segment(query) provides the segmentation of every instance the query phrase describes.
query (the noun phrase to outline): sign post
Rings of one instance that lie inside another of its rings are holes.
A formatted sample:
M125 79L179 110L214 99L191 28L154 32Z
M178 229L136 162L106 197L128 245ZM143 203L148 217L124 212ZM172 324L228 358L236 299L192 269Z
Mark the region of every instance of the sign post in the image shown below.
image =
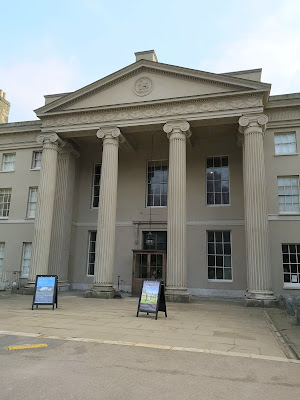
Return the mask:
M144 280L141 291L139 301L137 312L137 317L139 316L139 312L146 312L148 316L150 312L155 314L155 318L157 321L158 311L165 312L165 317L167 317L166 304L165 300L164 287L163 281L159 280Z
M58 279L57 275L37 275L36 278L35 288L33 297L32 310L35 305L37 309L39 305L52 305L52 310L54 310L54 306L55 304L57 309L57 301L58 283Z

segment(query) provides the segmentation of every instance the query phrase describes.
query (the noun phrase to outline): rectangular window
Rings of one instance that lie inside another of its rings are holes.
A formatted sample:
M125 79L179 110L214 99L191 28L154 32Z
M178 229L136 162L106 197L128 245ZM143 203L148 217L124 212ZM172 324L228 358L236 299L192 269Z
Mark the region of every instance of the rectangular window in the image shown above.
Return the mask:
M89 238L88 257L88 262L87 275L94 275L95 254L97 231L90 231L89 234Z
M167 232L165 231L152 231L154 241L153 245L149 246L146 242L149 231L143 231L143 249L146 250L161 250L166 251L167 249Z
M32 243L30 242L24 242L23 245L22 263L21 272L21 277L23 278L27 278L29 277L29 273L31 262Z
M291 154L296 153L296 137L295 133L277 133L279 134L274 134L275 152L275 154Z
M300 244L282 244L283 269L284 277L284 283L300 284Z
M278 177L278 188L279 210L280 213L300 213L299 198L299 176L291 176L289 177Z
M168 174L168 160L159 160L157 161L148 161L147 170L147 206L158 207L167 207L167 196Z
M208 267L208 280L232 280L232 274L231 251L231 231L207 231L207 245Z
M38 192L38 188L36 187L30 187L29 190L28 204L27 211L27 218L35 218L37 201Z
M4 257L5 243L4 242L0 242L0 274L3 271Z
M6 171L6 172L10 171L14 171L15 169L15 153L12 153L8 154L3 154L2 169L2 171Z
M32 164L31 168L34 169L39 169L41 168L42 152L40 151L35 152L34 150L32 160Z
M220 157L208 157L206 163L206 181L207 201L207 205L224 205L229 204L229 165L227 156Z
M101 164L95 164L94 168L93 183L93 190L92 199L93 197L92 206L93 208L97 208L99 205L100 186L101 170Z
M12 189L10 188L4 188L0 189L0 218L3 217L5 217L4 218L9 216L10 205L11 199L11 193Z

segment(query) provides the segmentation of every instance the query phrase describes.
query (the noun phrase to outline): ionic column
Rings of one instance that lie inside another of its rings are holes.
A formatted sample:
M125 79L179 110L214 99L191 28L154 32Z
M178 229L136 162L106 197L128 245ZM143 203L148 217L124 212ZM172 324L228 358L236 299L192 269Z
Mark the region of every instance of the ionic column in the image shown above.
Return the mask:
M243 169L244 191L245 227L247 267L247 279L246 306L272 306L275 302L275 298L271 289L271 272L269 248L268 220L266 183L263 142L263 138L268 119L266 115L261 114L257 115L242 116L239 120L239 130L243 135L244 139L243 146Z
M58 279L59 290L69 290L68 277L68 267L70 244L73 206L75 174L75 159L79 157L79 153L73 149L72 144L66 143L64 147L58 152L57 169L57 174L55 195L53 221L52 228L49 264L49 273L57 275Z
M24 293L29 294L33 291L36 275L41 274L48 274L48 267L52 225L54 205L57 165L57 160L59 145L63 146L64 142L55 134L43 134L38 136L37 141L38 143L43 144L42 163L40 173L40 182L38 190L38 196L37 205L34 228L33 251L28 283L25 288Z
M166 123L163 128L169 139L169 161L168 184L168 228L167 245L168 251L166 293L167 300L172 301L186 302L190 301L190 295L187 290L186 285L187 262L186 249L186 139L191 135L189 122L185 121L174 121Z
M114 294L113 283L114 250L115 248L115 234L116 216L117 194L118 164L118 152L119 142L122 142L124 139L120 131L117 127L106 127L98 129L97 137L103 140L102 163L101 170L100 191L98 217L94 274L94 279L93 286L91 291L86 292L86 296L105 298L112 298Z

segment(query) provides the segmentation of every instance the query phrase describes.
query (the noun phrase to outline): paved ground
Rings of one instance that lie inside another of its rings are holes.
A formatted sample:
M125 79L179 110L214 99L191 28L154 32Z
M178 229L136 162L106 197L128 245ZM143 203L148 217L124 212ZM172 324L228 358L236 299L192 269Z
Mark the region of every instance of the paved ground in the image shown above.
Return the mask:
M245 308L240 301L210 300L203 299L199 303L183 304L167 303L168 313L167 319L162 312L156 322L153 315L140 314L140 318L136 318L137 298L130 298L106 300L96 299L87 299L75 294L70 293L59 297L59 307L53 311L47 306L41 307L37 310L31 310L31 296L0 296L0 333L20 332L20 336L28 333L37 335L73 338L82 338L95 339L99 343L110 341L133 345L150 346L150 345L163 346L169 349L175 347L185 349L203 350L259 358L276 357L287 359L284 350L272 332L262 310L254 308Z
M275 309L269 309L268 313L273 322L276 326L277 331L281 334L292 349L298 358L300 359L300 326L296 326L296 318L287 317L285 310Z
M296 363L272 361L239 357L228 357L219 355L181 351L169 351L161 349L68 341L7 335L3 335L0 339L0 400L20 400L27 399L38 400L67 399L83 400L116 399L132 400L149 399L196 400L200 399L211 400L281 400L285 399L298 400L300 391L300 365ZM48 344L48 348L7 351L7 346L28 344L32 343Z
M287 320L280 310L271 310L272 319L281 324L278 332L264 310L245 308L241 301L202 299L198 303L186 304L167 303L168 319L161 313L156 321L152 315L141 314L136 319L137 298L129 298L109 300L87 299L77 294L70 293L59 296L59 307L53 311L49 306L31 311L31 296L0 295L0 400L36 399L41 400L96 399L161 399L250 400L299 399L300 387L300 361L292 358L288 359L289 355L277 334L285 329L283 325ZM47 345L49 347L8 350L12 347L35 344ZM294 327L293 336L296 344L300 334L298 327Z

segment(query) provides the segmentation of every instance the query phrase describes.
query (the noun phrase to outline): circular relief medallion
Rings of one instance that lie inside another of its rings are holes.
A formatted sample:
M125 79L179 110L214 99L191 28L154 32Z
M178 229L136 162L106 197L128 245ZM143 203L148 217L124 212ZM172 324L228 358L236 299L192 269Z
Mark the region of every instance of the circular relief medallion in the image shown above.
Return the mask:
M134 93L139 96L145 96L149 94L152 90L153 89L153 85L151 79L146 77L142 77L135 82L133 89Z

